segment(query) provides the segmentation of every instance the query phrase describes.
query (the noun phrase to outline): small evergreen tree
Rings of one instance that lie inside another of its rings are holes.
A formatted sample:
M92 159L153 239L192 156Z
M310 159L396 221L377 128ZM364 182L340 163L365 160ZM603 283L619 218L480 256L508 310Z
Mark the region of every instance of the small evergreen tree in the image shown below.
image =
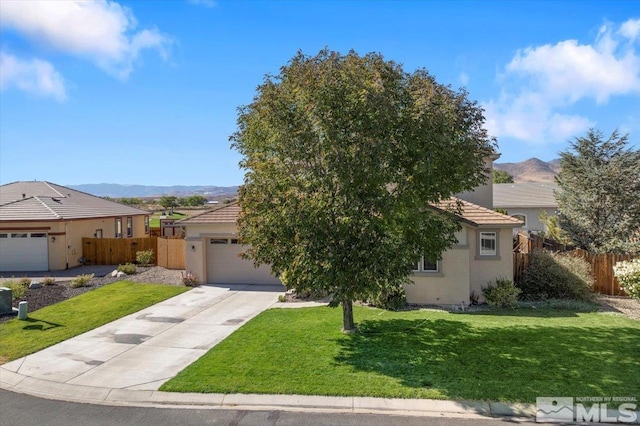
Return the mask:
M628 149L628 135L620 136L616 129L606 141L601 131L590 129L586 136L577 138L570 144L570 150L560 153L561 172L555 177L560 189L554 193L559 205L559 224L576 246L595 253L610 252L640 252L640 243L637 239L640 235L640 150Z

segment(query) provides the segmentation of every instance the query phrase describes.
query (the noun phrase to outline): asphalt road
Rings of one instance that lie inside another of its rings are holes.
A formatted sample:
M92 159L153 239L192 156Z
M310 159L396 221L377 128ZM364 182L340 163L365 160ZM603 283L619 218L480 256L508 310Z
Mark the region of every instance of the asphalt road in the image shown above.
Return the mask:
M419 417L354 414L343 414L275 411L249 411L205 409L143 408L94 405L47 400L2 390L0 390L0 426L59 426L80 425L85 426L130 425L143 426L147 425L160 426L216 425L239 426L288 426L303 425L318 426L322 425L351 426L387 426L391 425L414 426L493 426L517 423L521 425L537 425L533 422L519 422L514 419L466 419L435 417Z

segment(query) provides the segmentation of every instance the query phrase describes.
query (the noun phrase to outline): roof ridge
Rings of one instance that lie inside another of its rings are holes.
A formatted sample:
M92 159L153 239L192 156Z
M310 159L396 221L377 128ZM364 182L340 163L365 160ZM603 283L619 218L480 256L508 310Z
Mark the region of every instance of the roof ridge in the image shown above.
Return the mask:
M55 192L63 198L66 198L66 196L58 191L57 189L52 186L52 184L47 181L42 181L45 185L49 187L51 190Z
M37 200L39 202L48 210L55 216L60 219L64 218L55 211L48 205L43 201L40 198L40 196L34 196L33 198ZM51 197L47 197L45 198L49 198Z

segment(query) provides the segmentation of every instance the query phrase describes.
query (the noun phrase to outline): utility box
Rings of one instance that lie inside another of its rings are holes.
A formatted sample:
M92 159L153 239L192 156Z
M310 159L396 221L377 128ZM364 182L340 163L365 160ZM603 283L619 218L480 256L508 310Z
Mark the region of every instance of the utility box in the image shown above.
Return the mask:
M5 287L0 287L0 315L14 312L13 311L12 306L12 289Z

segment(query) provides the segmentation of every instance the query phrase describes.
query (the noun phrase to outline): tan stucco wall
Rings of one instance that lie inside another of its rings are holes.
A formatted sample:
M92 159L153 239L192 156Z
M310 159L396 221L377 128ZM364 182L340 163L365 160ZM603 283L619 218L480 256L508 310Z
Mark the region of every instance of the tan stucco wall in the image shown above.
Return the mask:
M0 230L9 228L18 230L21 228L25 230L36 228L41 228L49 234L48 241L49 270L62 270L80 265L78 260L82 255L82 237L93 238L97 229L103 229L103 238L115 238L115 218L107 218L89 219L49 222L0 222ZM144 226L144 215L133 216L133 238L142 238L146 237ZM123 233L126 239L126 220L127 216L122 217Z
M408 303L425 304L460 304L463 300L468 306L469 302L469 251L467 247L461 247L459 248L453 248L444 253L441 263L442 274L439 276L426 273L416 273L411 278L413 285L404 285Z
M470 259L470 264L469 268L470 274L470 290L481 296L482 294L482 287L486 287L490 281L494 281L498 278L506 278L513 281L513 251L512 247L513 241L513 233L512 228L504 228L500 229L491 229L491 231L499 231L499 248L500 259L489 259L477 260L477 239L478 233L484 229L475 229L469 233Z

